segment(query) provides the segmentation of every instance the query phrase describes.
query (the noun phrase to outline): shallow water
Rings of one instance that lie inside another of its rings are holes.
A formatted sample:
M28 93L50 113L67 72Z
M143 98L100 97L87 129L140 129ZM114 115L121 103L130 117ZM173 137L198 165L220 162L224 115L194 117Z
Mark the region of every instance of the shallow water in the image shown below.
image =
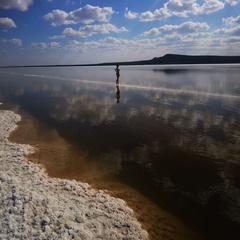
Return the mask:
M232 239L238 239L240 220L240 128L240 65L183 65L181 66L120 66L120 84L116 87L114 67L85 67L0 69L0 100L7 101L19 105L21 109L29 113L51 128L69 142L71 151L75 156L74 160L68 160L55 170L55 175L70 178L89 178L90 183L95 183L88 175L94 175L98 182L98 175L106 175L108 180L116 177L118 181L130 186L161 206L179 216L203 234L205 238Z

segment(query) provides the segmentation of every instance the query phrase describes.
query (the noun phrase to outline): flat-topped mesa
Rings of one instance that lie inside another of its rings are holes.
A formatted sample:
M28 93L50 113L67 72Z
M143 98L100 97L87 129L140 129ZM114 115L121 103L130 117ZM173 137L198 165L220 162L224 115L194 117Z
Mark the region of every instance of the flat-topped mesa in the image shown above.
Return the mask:
M172 54L167 54L161 57L156 57L151 60L152 64L214 64L233 63L240 63L240 56L227 56L207 55L190 55Z
M240 64L240 56L228 56L206 55L192 55L170 54L165 54L164 56L160 57L155 57L149 60L128 61L124 62L109 62L90 64L78 64L50 65L40 65L18 66L0 66L0 68L7 68L38 67L58 67L79 66L112 66L117 64L122 65L153 65L174 64Z

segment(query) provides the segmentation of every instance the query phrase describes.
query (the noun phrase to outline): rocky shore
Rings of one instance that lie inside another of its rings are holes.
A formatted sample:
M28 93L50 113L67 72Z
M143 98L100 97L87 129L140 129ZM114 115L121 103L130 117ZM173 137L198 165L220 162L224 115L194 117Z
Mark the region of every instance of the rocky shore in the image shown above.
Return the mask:
M0 110L0 205L0 239L85 239L89 240L98 239L110 240L119 239L148 239L148 233L142 229L141 225L134 216L133 212L126 204L123 200L112 197L105 192L91 189L88 184L75 181L64 180L53 178L49 178L40 167L28 161L25 157L35 149L28 145L18 144L9 142L7 138L11 132L17 127L16 123L22 118L11 111Z

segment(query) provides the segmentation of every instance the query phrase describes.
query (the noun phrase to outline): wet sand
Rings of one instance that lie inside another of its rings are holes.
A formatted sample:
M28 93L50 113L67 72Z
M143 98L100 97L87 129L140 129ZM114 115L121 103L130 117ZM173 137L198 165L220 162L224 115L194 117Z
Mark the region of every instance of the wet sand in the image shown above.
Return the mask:
M194 232L185 224L180 220L148 199L140 193L134 189L120 181L117 175L111 175L105 172L102 172L94 160L85 153L87 152L82 152L63 139L54 129L51 129L43 123L24 112L20 112L16 107L4 106L21 114L22 119L18 124L18 128L10 135L10 140L19 144L29 144L36 150L27 157L30 161L41 166L46 172L50 178L48 179L62 178L60 179L76 180L81 183L81 182L90 184L90 189L106 190L109 195L118 198L123 199L130 208L134 210L134 215L141 224L143 229L147 230L149 238L155 240L166 239L179 240L202 239L199 235ZM129 239L142 239L138 237L136 238L126 238Z

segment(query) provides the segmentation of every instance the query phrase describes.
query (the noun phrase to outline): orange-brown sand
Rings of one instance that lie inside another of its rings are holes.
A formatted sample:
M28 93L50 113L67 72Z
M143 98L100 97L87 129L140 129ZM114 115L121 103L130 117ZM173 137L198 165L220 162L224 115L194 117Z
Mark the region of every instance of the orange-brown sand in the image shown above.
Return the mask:
M50 177L55 177L65 179L73 179L90 184L94 188L103 190L107 190L110 195L123 199L129 207L133 209L136 217L143 227L148 232L150 239L155 240L167 239L176 240L193 240L202 239L199 234L196 233L192 230L178 218L151 201L136 190L119 181L117 177L102 171L96 163L87 153L82 151L69 143L58 134L56 130L50 128L40 121L24 112L23 111L19 112L17 108L11 108L17 112L22 116L22 120L18 124L18 128L10 136L10 140L17 143L28 144L37 149L34 153L28 156L28 159L33 162L42 165Z

